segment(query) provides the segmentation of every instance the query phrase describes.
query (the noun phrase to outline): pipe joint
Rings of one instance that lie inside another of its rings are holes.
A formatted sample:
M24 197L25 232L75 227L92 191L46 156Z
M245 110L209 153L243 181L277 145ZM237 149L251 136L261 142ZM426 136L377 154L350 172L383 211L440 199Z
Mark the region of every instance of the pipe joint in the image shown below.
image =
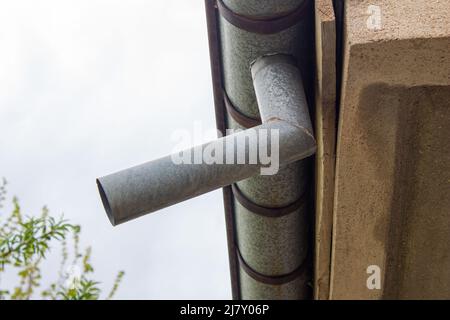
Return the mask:
M312 127L300 73L292 57L280 54L259 57L251 66L254 87L262 121L261 125L223 137L209 143L186 150L180 153L171 155L97 179L98 188L105 209L112 224L116 225L216 189L264 172L276 173L279 167L307 157L315 153L316 145L312 131ZM212 161L193 162L187 161L174 161L176 157L190 160L192 154L208 155ZM262 151L276 157L278 167L271 171L262 155ZM257 152L256 157L251 151Z

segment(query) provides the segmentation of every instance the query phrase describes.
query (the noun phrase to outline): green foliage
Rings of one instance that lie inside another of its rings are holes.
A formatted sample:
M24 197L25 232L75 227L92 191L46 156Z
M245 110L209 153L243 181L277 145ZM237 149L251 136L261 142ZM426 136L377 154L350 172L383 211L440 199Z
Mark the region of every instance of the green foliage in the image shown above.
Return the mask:
M17 271L18 283L13 290L2 289L0 280L0 299L31 299L36 297L36 292L41 286L41 264L45 259L53 244L59 243L61 247L61 260L58 274L55 276L56 280L50 284L48 288L40 292L41 297L47 299L88 300L95 300L100 299L101 290L98 282L91 279L94 269L90 261L92 249L88 247L82 254L79 248L80 234L81 230L80 226L71 224L63 218L57 219L49 215L48 209L44 207L39 217L23 217L17 197L12 199L13 209L10 215L2 222L0 213L0 278L5 271L7 267L13 268ZM109 299L113 298L124 276L124 272L120 271L115 278L112 289L105 298ZM0 210L5 200L7 183L4 178L0 185ZM68 249L69 239L73 249L70 255Z

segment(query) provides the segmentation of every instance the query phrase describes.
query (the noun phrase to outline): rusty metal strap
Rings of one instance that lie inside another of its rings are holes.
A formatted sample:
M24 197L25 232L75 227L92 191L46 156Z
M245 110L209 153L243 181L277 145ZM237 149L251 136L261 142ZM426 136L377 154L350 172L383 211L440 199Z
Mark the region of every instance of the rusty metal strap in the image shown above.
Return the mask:
M301 207L306 201L305 197L306 191L296 201L289 205L282 207L278 207L272 208L261 206L248 199L242 192L236 184L231 184L232 188L233 194L237 201L245 208L255 214L267 217L274 218L278 218L284 216L293 212Z
M240 111L233 105L225 91L224 89L223 91L224 103L227 111L230 116L240 125L245 128L251 128L259 125L262 123L260 119L247 116Z
M307 276L309 268L310 255L308 254L298 268L288 274L276 276L272 276L264 275L258 272L253 269L246 263L238 249L236 249L239 262L239 264L248 276L249 276L253 279L259 282L270 285L282 285L290 282L300 277L307 279Z
M299 7L285 14L262 17L253 17L236 13L226 6L223 2L223 0L217 0L217 5L220 15L230 23L238 28L252 33L265 34L273 34L284 30L294 25L299 22L306 12L306 9L310 1L308 0L303 1Z

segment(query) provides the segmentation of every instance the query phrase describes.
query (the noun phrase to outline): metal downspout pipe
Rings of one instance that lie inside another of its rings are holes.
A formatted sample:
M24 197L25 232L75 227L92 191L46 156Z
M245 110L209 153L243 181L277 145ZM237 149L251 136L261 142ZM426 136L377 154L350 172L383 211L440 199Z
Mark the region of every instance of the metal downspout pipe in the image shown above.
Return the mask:
M259 174L262 168L267 168L268 163L263 163L259 157L254 164L227 164L227 155L235 160L244 155L239 152L245 152L245 159L251 159L250 150L267 150L269 154L273 152L274 137L271 133L275 130L279 136L279 161L280 167L314 154L316 148L309 115L298 70L288 56L273 56L260 59L254 66L257 70L254 83L263 88L271 78L265 74L265 70L279 69L279 90L287 90L288 97L284 97L277 103L273 103L273 98L265 92L261 97L262 114L266 115L262 124L256 127L229 135L208 143L99 178L97 182L101 198L108 216L114 226L122 223L233 183ZM192 158L197 154L210 154L209 150L218 155L212 163L175 163L173 159Z
M306 158L315 152L315 142L301 76L297 62L303 70L307 60L302 58L306 49L302 36L304 21L299 20L274 32L244 30L233 22L233 18L224 18L222 13L219 19L223 79L224 99L227 106L227 120L228 128L245 130L221 138L212 142L183 151L181 157L194 159L196 154L209 153L212 149L216 160L201 164L174 163L172 155L165 157L97 179L99 190L105 209L112 224L116 225L227 185L232 185L234 204L234 224L239 270L239 296L244 299L303 299L311 297L307 283L310 277L308 260L309 250L308 232L310 207L310 162ZM308 0L257 1L253 0L218 0L219 7L226 8L228 16L237 13L241 17L249 16L257 19L275 15L283 17L292 12L295 16ZM227 164L227 155L233 154L233 160L245 154L245 160L251 157L249 149L267 150L270 155L278 151L272 148L273 130L279 133L279 159L280 171L274 175L260 175L261 169L268 166L259 159L253 164ZM246 141L244 150L237 148L237 141ZM257 132L252 140L250 132Z
M270 176L259 175L240 181L233 185L235 240L238 253L238 275L239 297L245 299L306 299L311 297L309 288L307 284L311 277L308 257L310 253L309 228L313 210L311 192L313 188L311 180L312 164L309 158L284 166L276 175ZM302 70L307 72L312 65L310 59L311 45L314 41L310 26L308 10L312 11L311 0L217 0L219 15L219 32L220 36L224 97L227 113L227 127L245 129L265 120L263 101L272 93L272 107L287 95L282 86L277 86L278 77L284 72L268 68L263 74L270 78L264 86L255 76L255 64L252 68L254 80L248 66L259 57L276 53L282 53L294 57ZM275 86L269 91L269 85Z

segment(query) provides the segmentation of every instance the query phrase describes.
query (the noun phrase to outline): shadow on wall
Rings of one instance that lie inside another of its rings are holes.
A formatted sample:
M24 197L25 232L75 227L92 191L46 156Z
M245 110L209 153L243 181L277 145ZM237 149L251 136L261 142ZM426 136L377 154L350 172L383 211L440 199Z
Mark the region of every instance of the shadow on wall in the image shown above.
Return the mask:
M411 299L450 298L450 211L450 129L450 86L391 87L381 83L367 87L363 92L355 121L359 121L361 138L367 142L366 149L368 162L367 169L375 179L373 192L379 192L378 197L386 210L387 221L379 221L375 230L375 238L385 243L386 264L383 299Z

